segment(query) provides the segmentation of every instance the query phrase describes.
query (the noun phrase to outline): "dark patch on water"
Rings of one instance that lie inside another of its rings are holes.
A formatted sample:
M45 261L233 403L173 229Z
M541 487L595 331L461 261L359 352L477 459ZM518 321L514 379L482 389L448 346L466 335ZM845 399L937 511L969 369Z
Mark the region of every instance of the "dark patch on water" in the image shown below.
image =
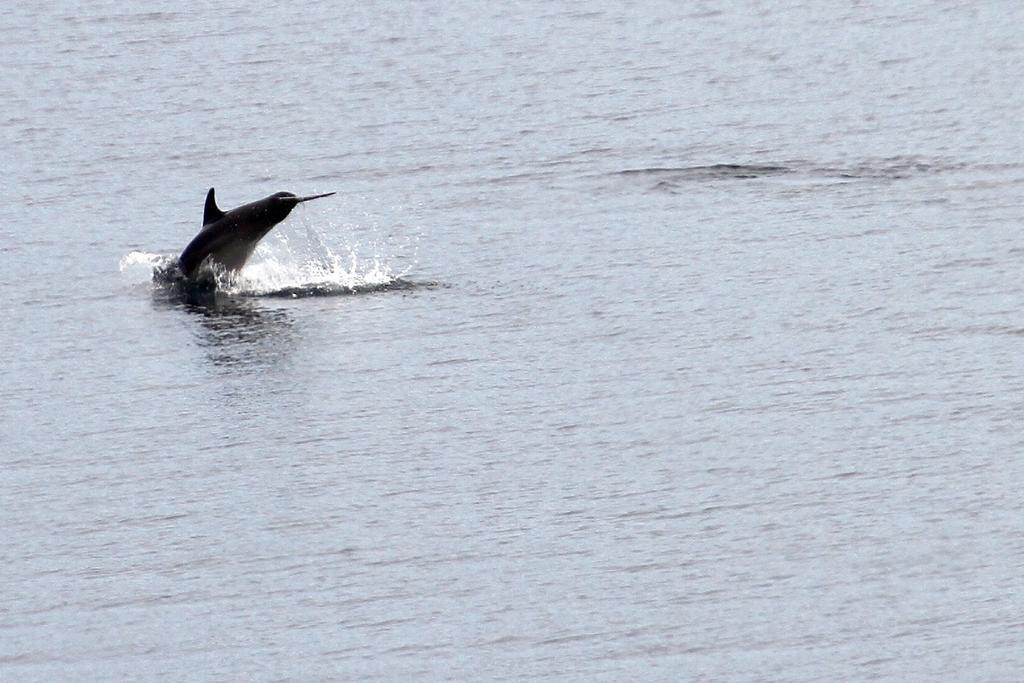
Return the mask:
M632 176L652 176L656 177L669 176L676 179L694 181L724 179L749 179L795 172L791 168L779 165L731 164L714 164L683 167L657 167L634 169L627 169L616 173L617 175Z
M400 278L381 283L371 283L352 285L343 285L335 283L316 283L283 288L282 289L249 296L256 296L284 298L294 298L353 295L378 293L393 291L406 291L421 288L437 287L437 283L430 282L420 283Z
M213 366L230 368L234 371L250 369L254 370L273 366L289 356L295 345L294 322L288 310L264 307L254 298L233 296L219 291L178 291L173 294L165 290L154 290L154 301L157 306L183 312L198 325L192 326L198 346L204 349Z
M869 160L847 165L825 165L804 161L788 161L776 164L751 164L729 163L672 167L664 166L629 169L612 172L612 176L648 179L654 181L649 189L674 192L681 186L695 183L773 178L785 176L808 181L842 182L847 181L895 181L946 172L958 171L966 168L966 164L939 160L927 160L911 157L894 157L877 160Z
M292 286L269 291L240 291L226 290L211 282L187 282L159 283L155 290L159 297L188 304L217 305L223 301L236 301L240 299L269 298L298 298L348 296L381 293L396 291L408 291L424 288L434 288L440 285L436 282L417 282L401 278L397 278L385 282L348 285L337 283L314 283Z

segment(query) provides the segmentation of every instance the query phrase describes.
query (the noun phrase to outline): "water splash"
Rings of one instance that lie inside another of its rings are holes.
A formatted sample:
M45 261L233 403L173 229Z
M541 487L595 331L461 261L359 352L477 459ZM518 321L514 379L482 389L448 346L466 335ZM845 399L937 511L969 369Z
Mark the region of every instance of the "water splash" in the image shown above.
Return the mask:
M151 277L157 271L167 270L174 262L176 257L172 255L161 254L138 251L131 251L120 258L119 267L120 272L129 276L135 275Z
M382 238L377 223L363 224L345 223L320 229L303 219L283 229L276 230L258 245L251 261L237 274L216 274L214 289L230 296L307 296L345 294L409 288L414 284L404 278L417 263L420 232ZM138 251L133 251L120 258L120 271L127 274L146 271L155 283L166 285L181 284L174 272L176 256Z
M164 260L169 257L157 254L138 251L132 251L122 257L119 264L119 268L121 272L125 272L136 266L144 266L151 269L159 265L162 265Z

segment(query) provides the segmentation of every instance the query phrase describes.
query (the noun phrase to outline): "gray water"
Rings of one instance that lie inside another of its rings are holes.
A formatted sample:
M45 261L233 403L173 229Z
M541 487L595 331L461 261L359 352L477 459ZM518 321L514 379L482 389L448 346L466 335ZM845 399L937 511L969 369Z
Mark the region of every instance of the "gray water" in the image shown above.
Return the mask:
M0 680L68 680L1019 680L1024 669L1023 520L1024 262L1023 7L1020 3L503 3L209 4L191 11L69 0L0 8L2 382ZM340 193L299 208L267 238L240 282L213 297L184 298L150 283L151 263L180 251L197 231L210 185L225 209L280 191Z

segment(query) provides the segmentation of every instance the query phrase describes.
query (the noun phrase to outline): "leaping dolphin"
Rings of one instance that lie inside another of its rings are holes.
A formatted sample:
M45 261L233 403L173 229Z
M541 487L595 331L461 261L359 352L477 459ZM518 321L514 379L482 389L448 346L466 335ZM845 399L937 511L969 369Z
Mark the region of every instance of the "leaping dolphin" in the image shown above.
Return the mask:
M206 198L202 230L185 248L178 260L178 268L187 279L195 279L204 263L220 266L227 272L237 271L243 267L253 252L258 242L275 226L286 218L295 206L300 203L335 194L336 192L300 197L288 192L279 192L263 199L224 212L217 207L214 188L210 188Z

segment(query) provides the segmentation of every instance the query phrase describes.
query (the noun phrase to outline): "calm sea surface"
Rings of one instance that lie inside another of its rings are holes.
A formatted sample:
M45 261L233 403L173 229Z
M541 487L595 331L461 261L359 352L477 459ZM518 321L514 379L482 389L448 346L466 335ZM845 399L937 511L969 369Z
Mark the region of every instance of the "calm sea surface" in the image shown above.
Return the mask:
M0 261L2 368L0 404L0 680L108 680L1020 680L1024 667L1024 55L1022 3L925 2L467 3L202 3L188 12L117 2L7 3L0 11ZM225 209L280 191L339 194L301 207L269 236L240 280L219 295L187 300L150 283L152 264L181 250L198 230L209 186Z

